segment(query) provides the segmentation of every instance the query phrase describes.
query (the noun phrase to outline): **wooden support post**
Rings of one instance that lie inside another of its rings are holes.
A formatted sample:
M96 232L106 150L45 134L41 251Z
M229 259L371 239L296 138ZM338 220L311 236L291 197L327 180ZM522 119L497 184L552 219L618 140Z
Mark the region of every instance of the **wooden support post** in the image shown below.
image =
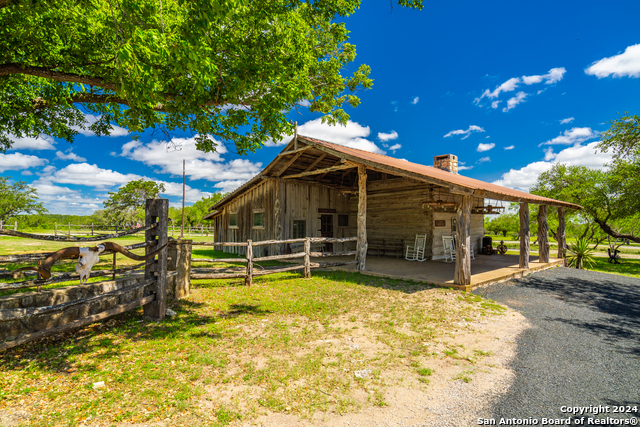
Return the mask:
M155 300L151 303L144 306L144 316L155 321L160 321L164 319L166 313L167 281L167 248L165 247L157 256L155 261L147 262L145 269L145 279L155 279L156 285L148 292L155 293ZM145 241L156 240L156 245L145 247L145 254L148 254L156 250L160 247L168 243L168 216L169 206L168 199L147 199L146 203L145 218L145 227L157 222L158 226L145 232Z
M253 248L252 241L250 238L247 242L246 256L247 260L247 264L245 282L245 286L252 286L253 270Z
M456 264L455 263L454 282L455 284L467 286L471 285L471 260L470 256L471 236L471 212L473 201L473 195L463 195L462 201L457 210L458 223L457 230Z
M529 215L529 208L528 203L521 202L519 211L520 227L520 247L519 268L525 269L529 269L530 238Z
M310 257L311 247L310 238L306 237L304 244L304 278L311 278L311 274Z
M366 167L363 165L358 165L358 185L359 189L358 196L357 232L357 249L358 253L357 258L358 262L357 266L357 270L361 271L365 270L367 249L368 248L366 224L367 206L367 176Z
M294 124L294 150L297 150L298 148L298 134L297 121L295 121Z
M558 210L558 222L557 235L556 233L557 238L558 248L557 257L562 259L565 258L566 235L565 228L565 208L559 207Z
M113 271L112 280L116 281L116 254L118 253L114 252L113 255Z
M538 225L538 234L539 256L539 262L544 263L549 263L549 239L548 234L547 211L547 205L540 205L537 217Z

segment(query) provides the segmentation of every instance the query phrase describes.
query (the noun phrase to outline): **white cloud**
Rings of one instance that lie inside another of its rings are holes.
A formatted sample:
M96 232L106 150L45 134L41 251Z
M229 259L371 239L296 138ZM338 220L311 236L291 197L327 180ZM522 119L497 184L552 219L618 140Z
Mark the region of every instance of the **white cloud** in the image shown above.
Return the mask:
M587 127L581 128L573 128L569 130L565 130L564 133L557 137L543 143L539 144L539 146L546 145L562 145L581 144L581 143L598 136L598 133Z
M97 121L99 117L89 114L85 114L85 118L86 122L85 127L88 129L84 129L78 126L72 126L71 128L75 130L81 134L85 136L92 136L96 135L88 127ZM109 136L114 137L125 136L129 134L129 132L127 129L120 127L116 125L111 125L111 131Z
M398 134L396 131L392 131L389 133L378 133L378 139L381 141L385 142L390 140L394 140L398 138Z
M320 118L309 121L298 127L298 134L349 147L381 154L385 154L384 150L371 141L366 139L370 134L370 128L349 120L345 126L339 125L333 126L323 122ZM265 144L269 146L278 145L282 145L290 142L293 136L287 136L276 144L271 143Z
M390 145L389 150L390 150L394 152L395 155L395 151L396 151L402 147L401 144L395 144L391 146Z
M466 130L457 130L451 131L445 135L444 134L444 138L446 138L455 135L466 135L460 139L465 139L469 137L472 132L484 132L486 131L482 128L478 126L474 125L470 125L468 129Z
M214 185L214 187L219 188L221 192L226 193L230 192L236 189L246 182L247 181L239 180L234 180L230 181L221 181Z
M412 101L411 103L415 105L416 104L419 102L419 97L415 97Z
M71 160L79 162L83 162L86 161L86 158L79 156L71 151L72 150L67 150L67 153L63 153L62 151L57 151L56 153L56 157L63 160Z
M587 144L586 146L576 145L565 149L556 154L549 151L545 150L545 159L552 157L552 160L540 161L531 163L524 167L519 169L512 169L508 172L502 175L501 179L493 182L495 184L524 191L528 191L531 186L537 181L539 175L548 170L556 163L564 163L570 166L584 166L593 169L604 169L606 163L610 162L612 157L610 153L603 153L596 150L597 141Z
M491 162L489 161L491 161L490 157L486 156L488 157L483 157L478 160L477 163Z
M3 172L7 170L20 170L38 167L47 163L47 160L31 155L27 155L20 153L4 154L0 153L0 172Z
M571 122L574 121L574 117L571 117L567 118L560 120L560 124L566 124Z
M549 147L543 150L545 155L544 160L547 161L553 160L557 155L557 153L554 153L553 148L554 147Z
M489 144L480 143L477 148L478 153L479 152L483 152L488 151L494 148L495 147L495 143L487 143Z
M518 92L516 96L511 98L507 101L507 107L503 108L503 112L506 112L513 108L524 101L524 99L529 95L524 92L520 91L522 92Z
M246 181L261 171L262 163L254 163L245 159L236 159L226 162L222 155L228 152L223 144L217 144L217 152L205 153L196 149L195 144L195 138L174 138L171 143L178 147L179 151L168 149L166 143L154 141L145 144L139 141L130 141L122 146L121 156L138 161L150 166L156 166L160 168L159 172L182 176L182 161L186 159L186 175L193 179L205 179L209 181L240 180Z
M394 112L398 112L399 108L398 110L398 101L391 101L391 103L394 107Z
M628 46L624 52L617 55L599 60L595 62L585 70L585 74L594 75L600 78L611 76L620 78L625 76L635 78L640 77L640 44Z
M511 146L504 147L504 150L511 150L515 148L515 146L513 145L509 145Z
M108 169L103 169L94 164L82 163L75 163L69 165L62 169L54 172L49 178L52 182L67 184L73 184L99 188L110 187L117 185L123 185L130 181L143 178L134 174L124 174Z
M209 197L211 193L202 191L198 189L190 187L189 185L185 185L185 203L194 203L203 198L204 197ZM165 190L162 195L179 197L181 199L183 194L182 183L169 182L163 181L158 181L164 184Z
M21 170L21 175L26 176L32 176L33 174L34 173L28 170L23 170L22 172Z
M463 166L459 165L458 168L459 171L464 170L469 170L473 169L473 166Z
M51 150L55 149L55 140L51 137L47 135L44 135L36 138L30 137L18 138L10 136L13 141L13 146L8 150Z
M543 75L534 75L510 78L492 91L486 89L481 96L475 99L474 102L477 105L482 106L482 100L485 98L492 100L490 108L497 109L502 100L494 100L504 93L515 91L521 84L530 85L542 83L549 85L559 82L567 71L564 67L550 69L548 73ZM514 97L510 98L507 102L507 106L501 111L506 112L513 108L522 102L529 94L521 91ZM545 90L538 90L538 95Z

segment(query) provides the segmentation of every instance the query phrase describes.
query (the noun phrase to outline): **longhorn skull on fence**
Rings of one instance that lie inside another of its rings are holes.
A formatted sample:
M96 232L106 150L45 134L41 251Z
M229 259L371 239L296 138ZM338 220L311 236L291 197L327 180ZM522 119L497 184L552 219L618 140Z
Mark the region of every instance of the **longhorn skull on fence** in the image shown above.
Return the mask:
M51 268L59 259L74 259L79 258L78 263L75 268L77 273L79 273L81 283L84 283L89 278L91 269L99 260L100 253L107 251L111 251L120 253L131 259L138 261L145 261L151 259L167 246L166 244L154 251L144 256L133 254L123 247L113 242L105 242L93 247L69 247L61 249L51 254L43 261L39 261L37 267L25 267L14 270L14 272L21 271L35 271L39 273L43 279L48 280L51 276Z

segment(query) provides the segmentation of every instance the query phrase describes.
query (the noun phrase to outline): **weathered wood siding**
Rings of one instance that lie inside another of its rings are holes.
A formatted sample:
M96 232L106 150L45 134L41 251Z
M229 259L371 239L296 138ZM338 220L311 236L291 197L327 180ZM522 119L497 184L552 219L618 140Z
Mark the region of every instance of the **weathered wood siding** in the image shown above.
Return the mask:
M424 183L404 178L392 178L384 177L384 179L369 181L367 185L367 237L370 248L373 243L380 243L383 239L387 242L402 242L404 248L415 243L415 234L427 234L427 239L425 254L428 258L431 254L432 248L432 213L421 206L426 200L428 188ZM357 213L357 197L354 197L350 204L350 217L355 217ZM355 221L350 231L351 235L356 234ZM369 253L378 253L373 248Z
M444 249L442 237L455 234L452 230L452 219L457 217L457 213L454 211L450 212L434 212L432 224L434 225L433 234L433 247L432 260L444 259ZM471 214L471 245L473 246L474 252L477 256L481 251L481 241L484 234L484 216L481 214ZM435 227L435 220L445 220L445 227ZM481 206L483 203L482 199L474 199L473 206ZM456 196L459 200L456 199L457 202L461 202L461 197Z

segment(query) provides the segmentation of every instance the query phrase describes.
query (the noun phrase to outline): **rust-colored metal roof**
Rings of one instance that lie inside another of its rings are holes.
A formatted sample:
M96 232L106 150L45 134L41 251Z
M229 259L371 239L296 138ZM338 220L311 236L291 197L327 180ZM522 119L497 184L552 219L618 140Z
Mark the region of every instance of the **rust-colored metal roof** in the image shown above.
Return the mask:
M582 209L581 206L520 191L485 182L429 166L419 164L383 155L339 145L309 137L299 135L299 140L313 144L325 147L338 152L389 167L400 170L411 172L448 183L451 183L472 190L483 190L500 195L517 198L527 201L539 204L550 204L548 203L560 204L573 209Z
M581 206L520 191L485 182L436 168L366 151L348 147L309 137L298 135L298 140L305 143L332 151L335 156L340 157L348 156L347 160L351 160L355 162L359 160L366 162L368 166L379 166L385 169L391 168L395 174L410 177L415 174L428 178L441 185L446 186L450 184L474 191L484 191L488 192L487 198L502 198L501 195L506 200L515 198L523 201L538 204L551 204L579 210ZM229 194L209 209L210 211L219 208L240 193L245 191L260 181L262 172ZM210 218L216 214L210 214L206 216Z

